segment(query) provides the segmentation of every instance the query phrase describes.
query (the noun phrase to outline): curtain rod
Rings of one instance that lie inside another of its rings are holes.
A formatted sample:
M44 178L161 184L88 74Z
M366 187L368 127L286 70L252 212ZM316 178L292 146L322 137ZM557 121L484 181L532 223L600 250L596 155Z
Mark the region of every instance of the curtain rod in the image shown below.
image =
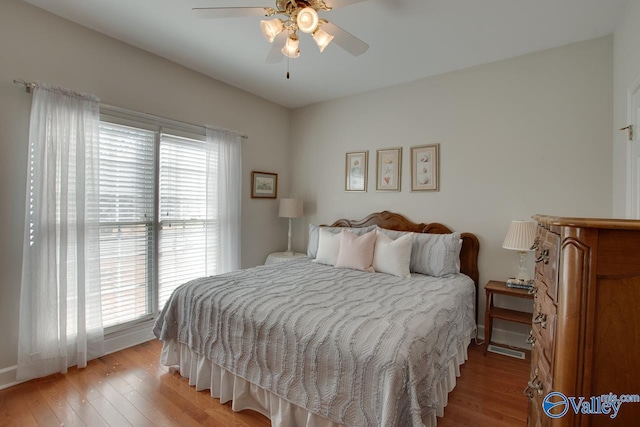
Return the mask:
M24 86L27 93L31 93L33 89L37 87L37 84L34 82L27 82L21 79L14 79L13 82L15 84ZM181 122L190 126L201 127L205 127L207 126L198 125L185 122ZM242 139L248 139L248 136L236 131L232 131L239 134ZM106 104L102 104L108 107L114 109L118 109L120 108ZM163 119L166 119L163 117L156 116Z

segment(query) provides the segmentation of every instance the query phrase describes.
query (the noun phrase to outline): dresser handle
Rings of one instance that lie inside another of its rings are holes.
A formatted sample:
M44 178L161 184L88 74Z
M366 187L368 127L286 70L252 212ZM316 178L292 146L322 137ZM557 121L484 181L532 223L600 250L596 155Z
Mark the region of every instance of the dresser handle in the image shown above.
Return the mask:
M546 329L547 324L546 323L547 315L542 313L538 313L538 315L534 318L532 323L535 324L541 324L541 327L545 329Z
M528 382L527 387L528 388L537 390L538 396L541 397L543 396L543 386L542 382L538 379L537 383L535 382L537 377L536 375L533 379Z
M540 237L536 237L534 241L534 242L530 248L530 250L534 250L538 248L540 239L538 238Z
M523 391L523 395L527 397L532 400L534 396L534 394L532 390L531 390L529 386L527 386Z
M541 254L541 255L536 258L535 261L536 263L543 262L544 264L548 264L549 260L549 251L548 249L544 249Z
M531 344L532 347L536 346L535 345L536 339L537 338L533 336L533 330L531 330L529 335L527 339L526 338L526 343Z

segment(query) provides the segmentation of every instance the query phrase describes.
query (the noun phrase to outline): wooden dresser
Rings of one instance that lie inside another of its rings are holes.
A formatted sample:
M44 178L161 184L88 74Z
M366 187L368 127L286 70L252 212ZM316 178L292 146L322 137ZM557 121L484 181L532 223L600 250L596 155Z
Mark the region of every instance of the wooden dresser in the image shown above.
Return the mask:
M622 403L615 419L610 418L610 414L586 415L579 411L577 415L571 404L560 404L549 412L558 416L566 406L566 415L552 419L544 412L542 404L549 392L559 392L568 397L586 397L614 394L640 394L640 221L549 217L540 215L534 217L538 224L535 248L536 266L533 323L529 341L533 345L530 382L524 392L529 398L528 426L640 426L640 403ZM554 403L565 400L556 394L549 402Z

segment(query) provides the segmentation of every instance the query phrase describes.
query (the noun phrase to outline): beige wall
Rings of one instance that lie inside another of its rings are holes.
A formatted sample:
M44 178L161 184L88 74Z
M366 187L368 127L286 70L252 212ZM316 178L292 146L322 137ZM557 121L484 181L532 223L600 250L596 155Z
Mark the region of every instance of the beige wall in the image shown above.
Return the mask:
M31 97L24 90L12 84L13 79L38 80L98 95L104 103L196 124L217 126L239 130L250 137L243 144L243 175L242 266L247 267L262 263L268 253L286 248L286 222L277 218L277 202L273 200L250 200L250 170L261 170L279 173L280 191L288 194L290 179L288 157L289 147L289 110L82 27L16 0L1 0L0 5L0 201L0 322L0 370L16 363L19 297L24 213L28 125Z
M14 79L39 80L98 95L105 103L193 123L237 129L250 136L243 144L243 267L260 264L268 253L286 246L286 222L277 218L277 201L249 199L250 170L279 172L280 194L288 195L291 190L305 201L305 218L295 220L294 248L304 252L308 223L326 223L342 217L357 219L369 213L386 209L402 213L415 221L438 221L458 230L475 232L481 241L480 270L482 283L492 278L503 278L516 271L517 255L500 247L510 221L539 212L562 215L610 216L612 197L612 37L602 38L306 107L293 112L207 77L64 20L16 0L3 0L0 6L0 223L0 322L3 326L0 336L0 370L15 364L22 241L30 96L10 82ZM411 145L441 143L441 190L437 193L409 193L408 149ZM375 193L375 149L403 146L403 184L401 193ZM370 154L369 193L363 194L344 193L344 152L368 149ZM617 37L634 31L629 22L616 31L616 68L623 62L621 52L629 51L639 33ZM521 332L525 329L503 325L506 329ZM638 67L621 65L625 70Z
M640 55L638 55L638 46L640 46L640 4L640 0L629 0L614 33L614 53L613 57L614 77L613 137L613 185L612 189L613 195L613 214L617 217L627 217L627 204L627 150L628 146L627 132L617 130L628 125L627 110L627 92L631 87L634 81L640 74Z
M305 201L306 217L296 221L295 248L302 251L306 246L306 227L308 223L329 223L338 218L359 219L372 212L384 210L396 211L417 222L442 222L455 230L474 232L479 238L481 246L479 263L481 286L489 279L504 279L517 271L517 254L500 248L511 220L528 218L535 213L583 216L607 216L611 214L612 157L611 150L612 104L612 36L601 38L365 93L294 110L291 135L294 194ZM441 186L439 192L410 193L409 146L440 143ZM396 193L375 192L375 149L403 146L402 192ZM369 191L365 194L344 192L345 152L369 150ZM523 332L527 330L506 324L497 327ZM479 314L483 314L484 295L482 291Z

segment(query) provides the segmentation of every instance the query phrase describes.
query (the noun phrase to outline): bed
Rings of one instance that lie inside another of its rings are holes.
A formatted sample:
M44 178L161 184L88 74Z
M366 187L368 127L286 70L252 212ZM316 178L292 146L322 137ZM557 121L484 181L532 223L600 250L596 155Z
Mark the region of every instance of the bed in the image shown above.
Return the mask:
M153 332L164 343L160 362L168 366L179 366L180 374L199 390L210 389L212 396L224 403L231 401L233 410L253 409L270 418L273 426L331 427L344 425L397 427L410 426L435 426L447 403L447 394L452 390L476 327L478 270L477 266L478 240L472 233L460 233L459 273L436 277L412 273L408 278L323 265L306 258L194 280L177 288L157 319ZM452 230L441 224L413 223L400 215L386 211L372 214L360 221L339 220L330 226L357 229L376 227L401 232L452 234Z

